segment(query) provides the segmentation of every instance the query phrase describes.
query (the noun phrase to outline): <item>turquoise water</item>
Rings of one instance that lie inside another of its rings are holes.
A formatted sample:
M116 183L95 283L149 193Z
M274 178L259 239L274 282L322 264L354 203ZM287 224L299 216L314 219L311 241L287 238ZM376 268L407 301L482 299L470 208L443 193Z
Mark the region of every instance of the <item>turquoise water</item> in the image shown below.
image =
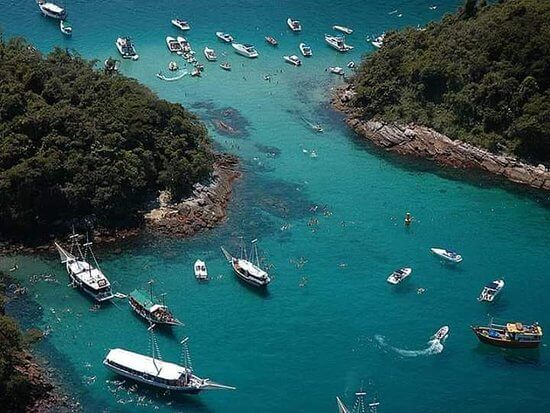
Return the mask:
M145 354L149 347L146 327L122 300L91 313L89 299L68 287L65 272L54 256L4 258L0 267L10 268L16 260L20 268L16 275L31 290L27 300L11 305L23 324L52 330L40 348L59 369L88 412L108 411L265 412L336 412L335 395L350 403L359 386L381 401L380 412L516 411L527 402L531 411L549 411L549 356L546 344L539 351L511 352L480 345L468 325L486 322L488 315L503 319L537 321L550 329L549 280L550 211L547 197L473 175L437 169L424 163L386 155L355 137L327 104L331 87L342 81L324 71L327 66L344 64L374 50L365 39L391 28L422 25L456 8L457 1L276 1L268 4L253 0L230 3L218 1L69 1L67 6L74 29L73 39L64 38L52 21L40 17L33 1L5 1L0 21L7 36L24 35L44 52L55 46L74 48L85 57L102 60L117 53L113 43L119 35L132 35L141 58L136 62L122 62L122 72L149 85L160 96L191 108L206 121L218 146L241 157L244 175L236 187L227 222L214 230L185 241L147 236L122 245L122 253L114 254L111 246L96 250L103 268L118 291L127 292L155 277L157 290L167 292L168 303L187 326L157 334L163 359L179 361L178 340L189 335L193 366L198 374L239 388L235 391L206 392L198 396L166 395L146 387L123 384L100 364L109 348L122 347ZM208 62L202 79L187 77L175 83L160 82L154 75L171 61L164 42L165 36L178 34L168 21L176 16L190 20L192 29L186 36L199 53L208 44L233 65L233 72L225 72ZM260 294L236 281L220 252L221 244L234 251L239 234L258 239L274 278L267 294ZM323 43L322 35L335 23L356 29L348 39L355 48L349 55L339 55ZM261 56L254 62L238 56L213 36L217 30L229 31L240 41L256 43ZM475 300L484 283L502 276L507 284L499 300L490 306ZM443 265L428 252L434 246L455 247L465 258L458 267ZM304 40L313 47L314 56L297 69L283 63L282 54L298 53L297 44ZM395 288L384 281L392 269L411 265L414 274ZM198 257L206 260L212 280L207 284L196 283L191 266ZM451 333L443 347L429 346L429 337L442 325L450 325ZM222 118L242 131L238 136L219 135L211 121ZM299 36L289 32L284 22L289 15L302 20L304 30ZM326 131L320 135L310 130L301 117L321 123ZM269 33L279 39L279 48L270 48L262 38ZM403 227L404 212L411 211L416 220L409 229Z

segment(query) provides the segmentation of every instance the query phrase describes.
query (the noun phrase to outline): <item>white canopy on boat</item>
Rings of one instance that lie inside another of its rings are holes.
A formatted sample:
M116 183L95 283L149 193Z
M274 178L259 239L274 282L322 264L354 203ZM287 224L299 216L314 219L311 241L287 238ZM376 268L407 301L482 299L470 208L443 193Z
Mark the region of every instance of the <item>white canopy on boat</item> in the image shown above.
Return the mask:
M186 371L185 367L172 363L163 361L147 356L122 349L118 348L109 351L105 359L108 362L112 362L135 371L144 373L167 380L178 380ZM191 371L187 370L187 374L191 374Z
M246 271L251 275L258 278L265 278L268 276L267 272L266 272L250 262L239 258L238 263L239 267Z

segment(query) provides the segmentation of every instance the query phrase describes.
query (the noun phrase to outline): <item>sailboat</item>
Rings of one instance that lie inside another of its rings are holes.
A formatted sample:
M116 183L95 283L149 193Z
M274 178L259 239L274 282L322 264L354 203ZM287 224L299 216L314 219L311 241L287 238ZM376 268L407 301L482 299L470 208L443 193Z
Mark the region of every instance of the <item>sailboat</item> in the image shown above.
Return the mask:
M66 269L73 286L78 287L91 296L97 301L101 302L109 300L113 298L110 283L100 268L92 249L92 243L87 238L87 242L81 245L79 241L81 236L75 233L73 228L73 233L69 238L71 244L68 252L55 241L54 244L59 253L61 263L66 264ZM93 264L88 263L88 257L93 260Z
M258 287L265 287L269 284L271 280L267 272L260 268L259 257L257 247L257 239L255 239L251 242L252 246L252 249L250 257L248 257L246 247L241 237L241 255L239 259L233 256L223 247L221 247L223 253L228 261L230 262L235 273L240 279L249 284Z
M151 336L151 357L120 348L110 349L103 362L103 364L109 369L120 375L152 386L170 390L180 391L184 393L197 394L204 390L217 389L226 389L235 390L235 387L219 384L214 382L207 378L203 379L194 374L191 364L191 360L188 347L188 337L184 338L180 343L182 346L182 352L183 366L174 363L161 360L161 358L156 340L153 332L154 324L152 324L149 329Z
M356 399L354 405L350 410L337 395L336 399L338 408L338 413L365 413L367 412L366 408L368 407L368 412L375 413L380 403L376 401L371 402L367 406L365 403L366 392L360 391L355 393Z
M169 310L165 303L164 294L161 295L161 300L157 300L153 293L153 280L149 280L149 293L140 289L135 290L128 295L128 303L136 313L151 323L161 324L174 326L175 325L183 325Z

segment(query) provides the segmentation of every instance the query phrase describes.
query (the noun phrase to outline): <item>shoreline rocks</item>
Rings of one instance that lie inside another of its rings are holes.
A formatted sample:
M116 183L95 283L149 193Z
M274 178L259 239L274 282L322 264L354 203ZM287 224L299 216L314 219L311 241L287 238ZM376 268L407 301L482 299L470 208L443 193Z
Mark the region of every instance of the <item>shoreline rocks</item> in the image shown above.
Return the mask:
M404 155L412 155L433 161L439 164L461 169L473 168L501 176L513 182L544 190L550 190L550 170L543 165L536 166L522 161L516 157L496 154L464 142L452 139L425 126L413 124L401 125L394 123L377 120L362 120L358 112L349 105L355 93L350 85L337 89L332 102L333 107L346 115L346 122L355 132L388 151Z
M232 155L219 154L215 161L211 182L207 186L199 183L194 185L193 194L188 198L176 203L171 202L170 193L162 192L159 196L159 207L145 214L146 228L163 234L179 236L190 236L218 225L226 218L226 208L232 193L233 182L241 176L238 166L238 159Z

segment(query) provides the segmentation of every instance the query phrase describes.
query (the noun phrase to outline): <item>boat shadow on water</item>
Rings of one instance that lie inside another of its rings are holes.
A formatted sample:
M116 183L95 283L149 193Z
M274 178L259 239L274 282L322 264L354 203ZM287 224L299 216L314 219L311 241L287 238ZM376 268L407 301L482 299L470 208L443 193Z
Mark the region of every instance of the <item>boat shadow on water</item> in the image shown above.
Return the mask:
M531 349L509 349L496 347L481 343L478 343L478 345L473 351L488 360L499 361L503 361L509 364L520 365L528 365L535 366L538 368L543 367L548 368L548 363L543 362L541 358L541 348Z
M271 298L271 294L268 288L266 287L257 287L249 284L243 280L237 277L235 277L237 282L248 290L250 291L259 297L267 299Z

